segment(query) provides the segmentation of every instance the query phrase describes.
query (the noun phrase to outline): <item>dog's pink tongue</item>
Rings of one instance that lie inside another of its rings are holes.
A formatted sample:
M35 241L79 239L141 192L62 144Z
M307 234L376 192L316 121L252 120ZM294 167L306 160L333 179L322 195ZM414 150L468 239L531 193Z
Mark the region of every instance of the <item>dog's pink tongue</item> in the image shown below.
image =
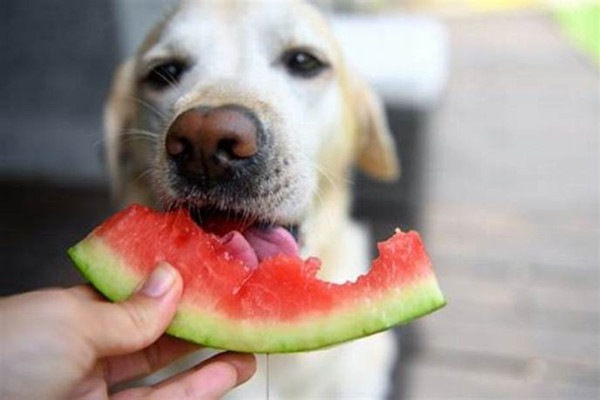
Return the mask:
M241 233L237 231L231 231L220 239L222 243L231 255L235 258L242 260L250 269L254 269L257 267L259 262L255 251Z
M289 256L298 255L299 250L295 239L289 231L282 227L271 227L263 229L251 228L244 232L244 236L250 245L255 251L259 262L267 258L280 254L291 255Z
M246 230L243 234L237 231L230 232L221 238L221 242L225 246L232 256L241 260L251 269L256 268L261 261L265 259L279 254L292 255L298 255L298 247L296 241L289 231L281 227L271 227L263 229L253 228Z

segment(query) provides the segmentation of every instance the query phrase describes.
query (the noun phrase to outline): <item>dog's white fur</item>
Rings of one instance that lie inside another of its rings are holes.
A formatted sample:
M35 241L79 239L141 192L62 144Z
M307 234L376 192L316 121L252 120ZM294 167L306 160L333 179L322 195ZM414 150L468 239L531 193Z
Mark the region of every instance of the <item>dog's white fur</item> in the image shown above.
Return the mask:
M346 67L335 40L323 19L315 9L300 1L186 0L152 30L137 54L119 68L107 103L105 119L108 159L114 191L121 204L138 202L156 206L174 200L175 194L169 184L164 147L164 135L169 124L182 112L198 105L211 106L239 104L253 111L274 138L278 160L287 160L281 176L275 177L287 188L283 196L261 199L252 209L274 222L301 224L301 254L319 256L323 262L322 278L337 281L351 279L364 272L368 263L367 234L349 218L350 195L349 172L354 163L376 178L391 179L398 175L398 166L391 136L379 101L364 81ZM285 398L381 398L387 392L396 347L391 333L387 332L327 350L303 354L270 356L271 396ZM332 66L319 76L306 80L290 76L278 62L283 52L295 46L312 49ZM154 90L139 82L156 63L174 57L185 59L192 65L178 83L161 91ZM261 397L264 393L264 377L258 376L237 391L241 398Z

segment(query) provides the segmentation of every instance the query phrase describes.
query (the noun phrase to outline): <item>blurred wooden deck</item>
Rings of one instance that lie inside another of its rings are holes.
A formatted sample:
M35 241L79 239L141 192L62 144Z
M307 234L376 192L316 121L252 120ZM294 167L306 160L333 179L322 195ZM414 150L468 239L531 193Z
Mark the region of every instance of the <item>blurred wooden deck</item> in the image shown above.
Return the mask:
M411 353L403 370L409 376L402 379L406 399L456 398L524 398L600 399L600 194L600 75L593 65L575 52L565 41L549 16L537 14L504 14L448 21L451 43L451 76L447 94L428 133L423 177L425 206L421 221L427 243L449 303L446 309L416 323L406 347Z

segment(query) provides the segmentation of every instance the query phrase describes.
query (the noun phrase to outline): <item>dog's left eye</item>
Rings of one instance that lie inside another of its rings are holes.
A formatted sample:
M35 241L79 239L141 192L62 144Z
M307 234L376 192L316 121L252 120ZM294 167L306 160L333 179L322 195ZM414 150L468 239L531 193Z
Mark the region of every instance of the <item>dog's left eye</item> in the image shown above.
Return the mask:
M185 63L178 61L170 61L162 64L158 65L151 69L144 79L144 82L156 89L162 89L168 86L173 86L177 84L186 69Z
M285 53L282 58L283 63L287 70L292 75L304 78L310 78L319 75L324 70L328 68L328 65L322 61L315 55L306 50L291 50Z

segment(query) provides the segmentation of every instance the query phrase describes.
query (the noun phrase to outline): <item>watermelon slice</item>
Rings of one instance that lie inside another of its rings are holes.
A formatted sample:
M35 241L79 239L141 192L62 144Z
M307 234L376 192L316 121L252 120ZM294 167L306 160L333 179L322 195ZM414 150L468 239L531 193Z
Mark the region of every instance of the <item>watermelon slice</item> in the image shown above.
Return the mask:
M316 349L369 335L412 320L441 308L445 302L418 233L397 231L389 240L378 245L380 255L372 264L370 272L353 282L338 284L322 281L316 277L320 264L319 259L311 258L304 261L295 255L280 254L263 259L256 267L246 265L241 258L234 257L218 236L203 231L185 209L163 214L135 204L112 217L94 230L82 241L69 250L69 254L83 275L110 300L117 301L127 298L158 262L166 261L177 268L183 277L184 289L178 310L167 332L175 336L211 347L245 352L264 353L296 352Z

